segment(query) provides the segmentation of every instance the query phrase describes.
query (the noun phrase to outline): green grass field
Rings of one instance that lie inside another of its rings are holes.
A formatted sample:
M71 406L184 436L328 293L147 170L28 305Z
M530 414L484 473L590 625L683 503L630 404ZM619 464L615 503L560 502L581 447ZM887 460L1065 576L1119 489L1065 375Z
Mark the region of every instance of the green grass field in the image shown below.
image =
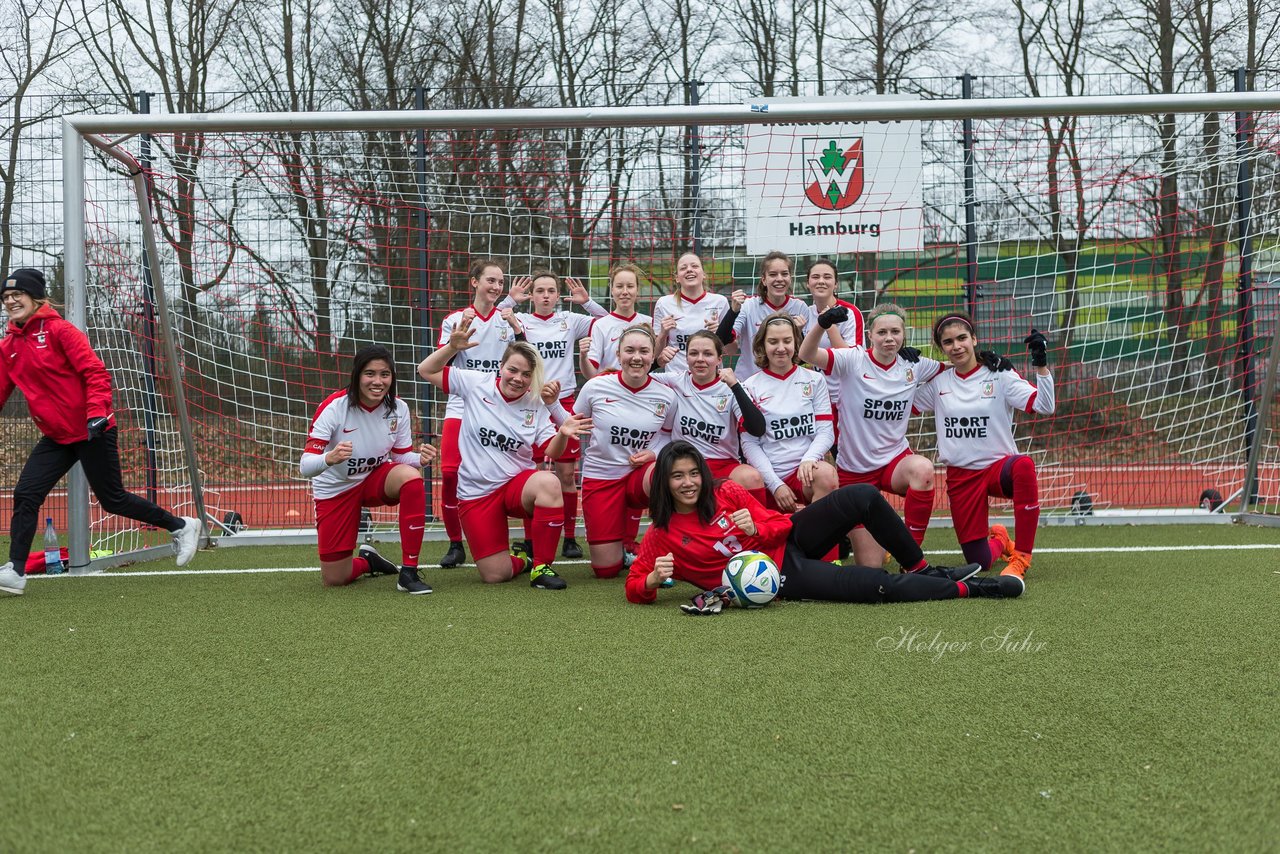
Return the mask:
M437 592L424 598L396 594L392 577L326 591L315 572L144 576L135 571L172 570L171 560L97 577L32 579L24 597L0 599L3 800L0 851L531 851L535 850L894 851L1277 850L1280 752L1276 627L1280 622L1280 549L1144 551L1142 546L1280 545L1276 529L1210 527L1044 529L1025 598L883 606L789 603L706 618L686 618L676 607L692 588L670 590L654 608L626 605L620 580L596 581L582 565L568 566L565 593L533 591L524 582L486 588L470 569L426 571ZM315 566L309 548L252 548L202 552L191 569ZM953 550L951 532L941 529L926 545ZM1098 547L1134 549L1093 554L1057 550Z

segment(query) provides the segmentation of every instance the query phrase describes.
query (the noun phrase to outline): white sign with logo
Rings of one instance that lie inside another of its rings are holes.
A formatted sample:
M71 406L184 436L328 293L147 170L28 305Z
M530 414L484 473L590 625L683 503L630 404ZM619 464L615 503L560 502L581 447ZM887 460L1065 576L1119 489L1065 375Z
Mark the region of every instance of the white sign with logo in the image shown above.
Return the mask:
M759 256L776 249L789 253L834 255L853 252L916 251L923 250L923 161L920 126L918 121L749 125L746 129L745 182L747 253ZM911 95L871 96L857 100L915 100ZM811 102L829 99L774 99L766 103Z

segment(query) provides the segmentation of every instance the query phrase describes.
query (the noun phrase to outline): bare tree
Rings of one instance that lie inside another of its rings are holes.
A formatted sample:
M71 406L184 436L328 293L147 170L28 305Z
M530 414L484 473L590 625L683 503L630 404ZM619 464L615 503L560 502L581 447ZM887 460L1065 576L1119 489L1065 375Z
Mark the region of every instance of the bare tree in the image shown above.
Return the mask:
M877 94L900 91L902 79L916 70L919 64L942 46L949 28L957 22L956 6L941 0L856 0L854 2L838 4L831 9L837 34L830 37L842 47L836 54L846 57L846 61L832 63L848 76L871 81Z

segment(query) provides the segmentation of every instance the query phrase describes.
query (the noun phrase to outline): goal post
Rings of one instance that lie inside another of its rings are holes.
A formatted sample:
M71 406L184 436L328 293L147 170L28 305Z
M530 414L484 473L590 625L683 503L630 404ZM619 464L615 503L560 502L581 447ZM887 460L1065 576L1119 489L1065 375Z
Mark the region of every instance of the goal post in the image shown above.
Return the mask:
M807 300L802 271L820 255L836 258L842 295L866 311L882 300L907 307L910 343L932 353L928 325L945 310L968 309L977 316L980 340L1008 354L1027 372L1021 339L1032 325L1050 332L1061 405L1052 419L1019 419L1018 446L1037 460L1047 523L1227 518L1198 510L1200 491L1219 494L1215 509L1235 511L1251 476L1259 512L1275 514L1280 497L1273 411L1261 388L1280 303L1265 274L1273 257L1280 284L1280 92L967 100L833 99L671 107L240 114L68 116L64 120L65 275L68 316L90 336L115 378L127 486L154 479L160 502L180 505L230 533L241 525L291 541L312 536L307 484L296 474L297 452L315 406L339 386L354 346L375 341L394 346L400 386L425 436L437 434L438 402L411 367L432 348L443 315L467 303L465 270L471 258L495 256L512 278L542 267L589 280L594 297L607 306L609 265L634 261L645 273L641 311L669 287L674 259L698 237L713 290L751 289L765 250L786 247L797 261L793 293ZM67 497L72 566L122 559L149 545L148 537L97 512L78 478ZM1257 286L1239 302L1238 164L1252 161L1251 261ZM787 161L815 180L807 202L776 189ZM1247 145L1234 142L1232 112L1255 117ZM931 423L912 425L913 449L933 453ZM155 144L152 162L140 163L136 148L144 135ZM153 306L144 288L143 259L152 267ZM857 147L839 134L857 128Z

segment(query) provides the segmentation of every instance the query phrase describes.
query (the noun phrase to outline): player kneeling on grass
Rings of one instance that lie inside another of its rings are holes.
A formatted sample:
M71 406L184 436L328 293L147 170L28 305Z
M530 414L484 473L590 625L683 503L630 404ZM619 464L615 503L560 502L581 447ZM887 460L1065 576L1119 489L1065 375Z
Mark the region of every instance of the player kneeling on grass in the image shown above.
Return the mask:
M122 485L110 375L81 330L60 316L46 298L44 275L38 270L23 267L6 276L0 288L0 299L9 318L7 334L0 342L0 407L16 387L23 391L31 416L43 435L29 455L14 489L9 562L0 566L0 592L21 596L26 585L25 570L42 503L54 486L78 461L103 510L172 532L179 567L189 562L198 548L202 522L192 517L177 517L153 503L126 491Z
M592 422L580 415L569 416L557 431L540 394L544 391L541 359L533 346L523 341L509 344L501 358L497 374L449 367L449 362L458 353L474 346L470 321L464 318L441 347L419 365L419 375L463 403L459 442L460 456L468 465L459 471L458 492L461 527L482 579L489 584L508 581L528 570L532 588L563 590L567 585L552 568L563 525L563 497L560 479L552 472L536 470L535 451L550 460L562 456L570 441L589 431ZM508 517L531 518L532 555L508 552ZM560 388L553 382L545 390L553 402Z
M976 578L977 563L955 568L930 565L896 513L875 487L864 483L840 488L790 516L764 508L739 485L727 480L716 487L702 454L685 442L674 442L659 452L651 490L651 523L626 582L626 599L639 604L655 602L661 581L672 576L707 591L719 587L727 560L743 551L762 551L776 563L782 575L781 598L868 603L920 601L971 597L1012 598L1021 595L1024 585L1018 577ZM891 574L881 569L827 563L818 558L830 552L847 530L861 523L910 572ZM720 591L695 597L695 613L718 613L722 597Z
M425 519L425 489L420 469L437 455L435 447L424 444L414 451L408 406L397 397L394 359L386 347L370 344L356 353L348 389L331 394L317 409L301 459L300 472L312 481L322 581L326 586L347 585L363 575L398 574L397 590L412 594L429 594L433 589L417 575ZM384 558L370 545L361 545L358 556L351 557L358 538L361 508L398 505L402 555L400 568Z

